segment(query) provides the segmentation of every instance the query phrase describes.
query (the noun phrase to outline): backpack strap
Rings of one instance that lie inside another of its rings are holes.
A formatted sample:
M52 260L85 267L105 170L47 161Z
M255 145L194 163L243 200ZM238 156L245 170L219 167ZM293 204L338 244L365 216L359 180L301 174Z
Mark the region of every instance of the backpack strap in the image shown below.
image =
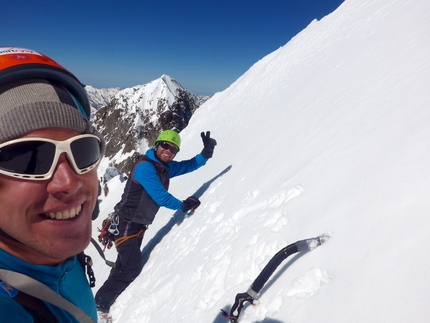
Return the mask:
M30 277L20 273L2 269L0 269L0 279L16 289L31 296L50 303L63 309L73 315L78 322L83 323L94 323L94 320L87 314L77 306L61 296L42 283Z
M77 255L77 258L81 265L84 270L86 270L86 273L89 280L89 284L91 288L95 287L95 281L96 281L94 273L92 269L93 262L92 261L91 257L87 255L83 252L82 252ZM93 240L92 237L91 240Z
M96 241L92 238L91 237L91 242L94 246L98 252L99 254L104 260L107 265L113 268L115 267L115 263L106 259L106 258L103 251Z

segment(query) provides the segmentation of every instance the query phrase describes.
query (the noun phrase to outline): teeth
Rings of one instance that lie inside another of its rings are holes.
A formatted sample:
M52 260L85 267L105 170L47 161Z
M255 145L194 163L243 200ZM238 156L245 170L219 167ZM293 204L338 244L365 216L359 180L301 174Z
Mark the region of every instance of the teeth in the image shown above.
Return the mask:
M72 218L73 218L80 213L81 209L81 205L78 206L78 207L67 210L61 212L57 212L53 213L53 212L45 214L48 217L52 219L62 220L66 220Z

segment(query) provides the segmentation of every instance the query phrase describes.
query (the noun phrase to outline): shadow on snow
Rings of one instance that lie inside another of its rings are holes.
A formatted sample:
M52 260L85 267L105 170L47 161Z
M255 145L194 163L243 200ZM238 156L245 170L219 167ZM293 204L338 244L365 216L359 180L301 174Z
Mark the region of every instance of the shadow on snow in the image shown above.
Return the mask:
M167 224L160 229L157 233L145 246L142 251L142 269L149 259L151 254L154 249L171 230L175 225L179 225L183 222L184 218L191 216L192 214L189 213L185 214L181 211L176 211L173 216ZM199 198L204 194L213 182L226 173L233 167L230 165L220 173L210 180L211 181L206 182L192 195Z

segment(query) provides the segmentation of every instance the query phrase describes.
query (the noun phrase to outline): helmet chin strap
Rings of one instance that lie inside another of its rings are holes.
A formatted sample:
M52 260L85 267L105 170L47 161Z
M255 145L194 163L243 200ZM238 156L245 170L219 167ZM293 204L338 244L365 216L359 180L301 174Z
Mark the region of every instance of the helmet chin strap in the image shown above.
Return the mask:
M21 244L22 244L21 242L16 239L5 232L0 228L0 236L2 236L6 238L15 242L17 242Z

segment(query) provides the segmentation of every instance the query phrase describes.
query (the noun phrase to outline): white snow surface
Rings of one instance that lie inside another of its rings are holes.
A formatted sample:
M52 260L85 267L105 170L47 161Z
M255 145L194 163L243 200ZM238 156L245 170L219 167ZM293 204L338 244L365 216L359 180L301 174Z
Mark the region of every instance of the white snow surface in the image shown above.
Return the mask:
M430 2L426 0L347 0L336 10L319 21L314 21L283 47L261 59L225 91L218 93L197 110L189 125L181 134L183 143L177 160L191 158L203 148L199 132L209 130L218 143L213 158L202 168L193 173L172 179L170 192L182 200L196 193L202 203L193 215L186 217L181 213L162 208L146 233L143 244L144 266L141 274L117 300L111 310L115 323L228 322L220 313L220 309L229 310L237 293L245 292L271 258L281 249L289 244L325 233L331 236L328 242L312 251L286 258L259 294L259 306L245 306L240 317L240 323L275 323L428 322L430 315L430 197ZM109 195L103 198L100 217L93 223L93 237L97 239L97 228L119 200L124 186L117 175L109 183ZM109 269L91 245L86 250L93 258L97 281L94 293L109 275ZM115 260L117 251L113 248L106 251L107 259Z

